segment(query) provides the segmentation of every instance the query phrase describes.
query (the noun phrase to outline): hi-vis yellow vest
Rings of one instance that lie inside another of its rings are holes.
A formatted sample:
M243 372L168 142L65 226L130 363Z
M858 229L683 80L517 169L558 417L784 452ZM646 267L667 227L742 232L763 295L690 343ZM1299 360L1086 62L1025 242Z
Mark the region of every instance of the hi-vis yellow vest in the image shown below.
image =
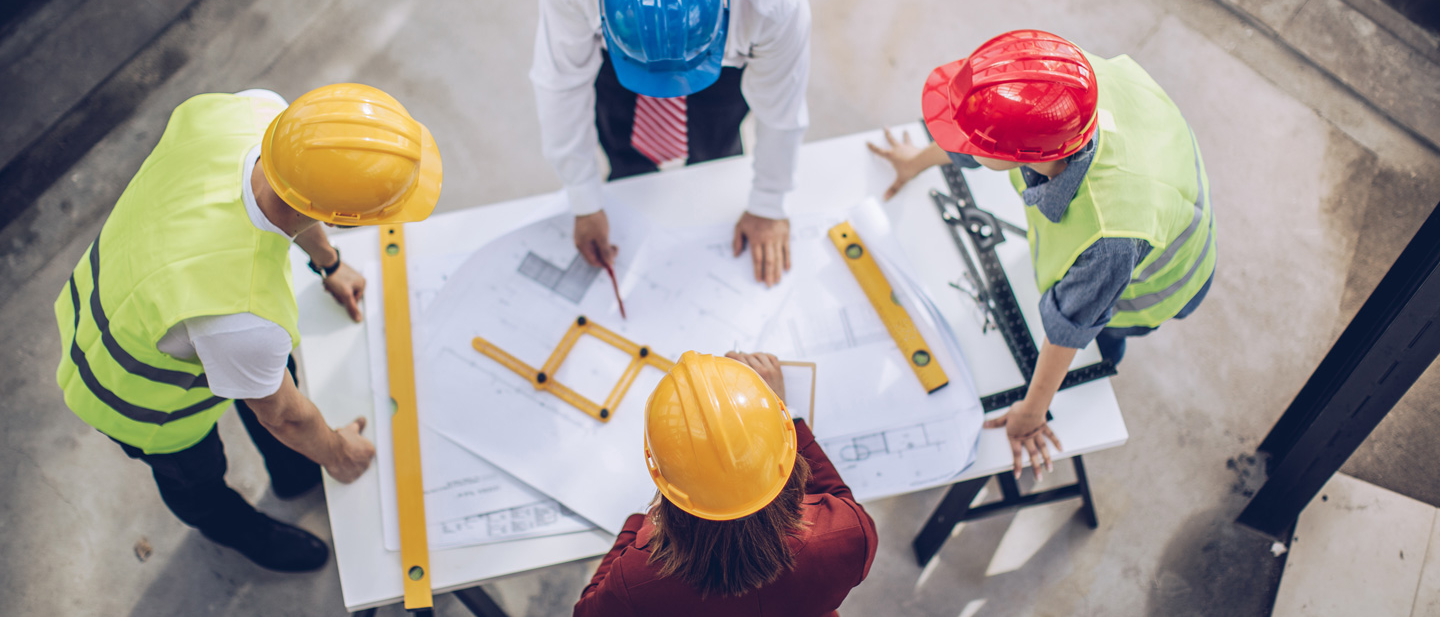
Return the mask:
M253 226L242 202L243 160L282 108L275 103L229 94L203 94L190 99L175 109L159 142L125 190L98 236L74 271L54 306L62 341L62 359L56 375L68 406L82 419L109 436L150 453L173 453L195 444L209 432L230 401L211 394L199 360L181 360L157 350L156 345L171 327L191 317L250 312L283 326L298 345L297 310L290 279L287 239Z
M1117 303L1109 327L1156 326L1177 314L1198 292L1215 270L1216 240L1204 165L1193 135L1175 104L1138 64L1125 55L1108 60L1087 54L1096 74L1099 89L1098 148L1075 197L1058 223L1052 223L1034 206L1027 206L1028 239L1036 267L1037 284L1043 294L1061 279L1082 252L1101 237L1138 238L1150 243L1151 251L1133 271L1131 281ZM1011 171L1011 182L1019 192L1026 188L1019 168Z

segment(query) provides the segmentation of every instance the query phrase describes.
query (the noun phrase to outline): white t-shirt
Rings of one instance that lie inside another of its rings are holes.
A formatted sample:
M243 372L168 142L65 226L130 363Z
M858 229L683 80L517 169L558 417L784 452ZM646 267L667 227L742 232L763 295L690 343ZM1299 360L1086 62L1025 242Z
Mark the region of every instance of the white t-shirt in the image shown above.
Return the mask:
M217 396L234 399L262 398L275 393L285 378L288 357L292 350L290 335L281 325L249 312L233 314L197 317L185 320L172 327L157 343L157 350L183 360L199 359L207 375L210 390ZM257 146L247 154L242 170L242 196L249 219L260 230L294 240L269 220L259 208L250 181L261 148ZM265 90L248 90L237 94L259 98L278 99L282 105L287 103L275 93Z

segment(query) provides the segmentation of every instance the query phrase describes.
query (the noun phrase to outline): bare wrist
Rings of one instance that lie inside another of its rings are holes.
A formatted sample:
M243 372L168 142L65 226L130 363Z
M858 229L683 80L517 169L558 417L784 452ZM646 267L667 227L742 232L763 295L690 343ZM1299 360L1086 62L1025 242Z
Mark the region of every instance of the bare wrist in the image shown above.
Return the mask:
M323 467L328 467L340 464L345 461L345 442L336 429L327 427L328 431L325 441L325 456L323 461L316 461Z
M948 153L937 144L932 142L916 157L922 166L922 170L934 166L949 164L951 161Z

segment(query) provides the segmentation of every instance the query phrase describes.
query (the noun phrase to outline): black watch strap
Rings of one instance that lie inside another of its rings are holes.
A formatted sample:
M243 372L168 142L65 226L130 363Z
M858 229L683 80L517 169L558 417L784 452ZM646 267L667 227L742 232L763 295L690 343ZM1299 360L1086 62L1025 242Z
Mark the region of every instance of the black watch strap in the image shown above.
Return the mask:
M308 266L311 270L322 277L322 279L334 274L338 269L341 263L339 248L332 245L332 249L335 251L336 259L334 263L327 267L320 267L315 263L313 259L309 261Z

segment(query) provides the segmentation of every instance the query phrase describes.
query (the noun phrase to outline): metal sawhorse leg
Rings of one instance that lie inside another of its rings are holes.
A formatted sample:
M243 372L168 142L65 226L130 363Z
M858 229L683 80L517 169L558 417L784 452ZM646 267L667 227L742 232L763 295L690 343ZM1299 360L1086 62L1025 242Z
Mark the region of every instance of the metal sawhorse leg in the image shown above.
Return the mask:
M508 617L504 610L477 584L476 586L450 592L476 617ZM376 607L358 611L352 614L352 617L374 617L377 611ZM430 610L425 612L433 614Z
M1075 483L1039 492L1022 495L1014 476L1009 472L968 480L951 485L945 496L912 542L918 564L923 567L937 554L957 524L1001 513L1009 510L1043 504L1064 499L1079 498L1083 501L1081 510L1089 527L1093 529L1099 527L1082 458L1075 456L1070 458L1076 475ZM971 508L971 503L991 478L996 479L1001 489L1002 499Z

